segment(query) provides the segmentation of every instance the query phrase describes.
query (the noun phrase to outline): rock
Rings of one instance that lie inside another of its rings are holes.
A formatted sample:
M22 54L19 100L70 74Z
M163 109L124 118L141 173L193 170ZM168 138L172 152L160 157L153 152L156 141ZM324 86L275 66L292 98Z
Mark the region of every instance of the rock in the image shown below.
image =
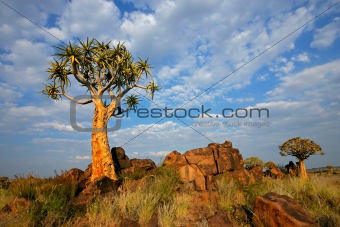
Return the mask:
M120 224L120 227L140 227L140 224L134 221L127 219L123 219Z
M214 181L213 175L207 175L205 181L206 179L206 188L207 190L212 191L217 190L217 189L216 185Z
M179 171L180 178L179 179L182 183L186 183L189 182L194 181L195 178L204 176L200 170L196 165L187 165L180 167L178 171Z
M199 148L187 151L183 155L176 151L169 153L166 157L163 163L164 166L178 168L181 181L184 183L194 182L196 190L216 190L216 186L214 185L213 176L218 174L232 172L237 179L245 184L247 183L254 184L255 180L254 176L245 171L243 167L243 159L238 149L232 148L232 144L230 141L226 141L222 144L212 143L205 148Z
M130 162L131 160L131 165L136 168L142 169L148 171L156 168L156 166L154 162L150 159L131 159Z
M253 175L249 174L250 173L246 170L244 169L241 169L234 171L230 173L232 177L240 183L244 185L251 185L256 183L256 181Z
M88 205L92 203L96 197L96 196L104 194L109 192L113 192L117 191L119 185L119 181L114 181L106 176L102 176L95 179L89 184L87 186L83 191L81 191L79 195L70 200L69 204L84 209Z
M172 151L172 152L168 154L165 158L164 162L163 163L164 166L171 167L173 166L180 167L188 164L187 159L186 161L185 156L181 155L180 153L176 151Z
M263 167L258 165L256 166L255 166L248 171L251 175L253 175L256 181L258 181L262 179L263 175Z
M131 167L131 163L129 159L125 159L123 160L119 160L119 165L121 169L125 169Z
M202 160L197 163L198 168L200 169L204 176L213 175L218 174L217 167L214 157L213 156Z
M289 164L285 165L286 170L289 175L293 176L297 176L298 174L298 166L295 165L294 162L290 161Z
M135 173L139 171L146 172L148 172L156 168L156 166L154 162L152 160L148 159L130 159L131 167L124 169L122 169L122 173L126 173L124 174L131 173Z
M158 221L158 210L156 209L149 222L147 226L150 227L157 227L159 226Z
M125 169L131 167L131 165L129 157L125 154L125 150L121 147L114 147L111 149L111 153L114 164L115 162L116 172L118 173L123 169Z
M237 204L235 206L234 204L234 209L233 216L235 220L240 221L243 223L251 223L251 215L252 215L251 211L246 208L244 206Z
M269 177L276 179L278 178L282 178L283 174L280 169L279 169L275 167L276 168L272 168L265 171L264 176Z
M204 176L201 176L197 177L194 179L195 189L199 191L203 191L206 190L206 183L205 178Z
M217 151L218 157L216 160L218 167L219 174L220 173L222 173L231 171L244 168L243 167L243 159L238 149L232 148L219 148Z
M220 226L226 227L230 227L234 226L233 224L226 213L221 211L214 215L208 218L207 217L208 226L211 227L222 227Z
M111 152L113 155L114 153L118 160L119 159L125 159L126 157L125 150L121 147L113 147L111 150Z
M83 176L84 175L84 171L81 170L76 168L73 168L68 171L62 174L60 177L65 180L65 181L69 183L73 183L78 184L80 180Z
M79 179L78 183L78 187L83 190L84 189L91 183L92 168L92 164L89 164L87 168L84 172L82 176Z
M287 196L278 194L273 192L270 192L263 196L257 196L255 203L253 221L256 226L278 226L293 227L297 226L302 227L306 226L313 227L320 226L315 223L309 214L297 203L291 198Z
M214 159L213 150L214 149L207 147L209 148L200 148L192 150L187 151L184 155L186 159L189 164L197 164L202 161L202 160L211 158Z
M232 142L227 140L222 144L215 143L211 143L207 146L209 147L214 148L232 148Z

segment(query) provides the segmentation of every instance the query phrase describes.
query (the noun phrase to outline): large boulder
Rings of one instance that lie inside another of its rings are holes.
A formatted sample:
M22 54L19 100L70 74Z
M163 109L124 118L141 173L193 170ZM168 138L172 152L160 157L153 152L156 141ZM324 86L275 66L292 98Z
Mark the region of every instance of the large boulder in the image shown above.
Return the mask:
M125 169L131 167L131 165L129 157L125 154L125 150L121 147L114 147L111 149L111 153L114 163L115 163L116 171L119 172L121 171L119 170Z
M209 144L208 147L190 150L182 154L176 151L169 153L166 157L163 163L164 166L173 167L177 168L179 170L180 180L184 183L193 182L197 190L215 190L216 188L214 184L212 176L223 173L232 172L235 177L241 182L246 184L251 183L252 185L255 181L254 177L243 168L243 159L238 149L233 148L231 141L226 141L221 144L213 143Z
M253 175L256 181L258 181L262 179L263 175L263 167L259 165L257 165L255 166L249 170L249 173Z
M184 156L180 153L176 151L172 151L172 152L168 154L165 158L164 162L163 163L164 166L173 166L180 167L188 164L187 160L186 160L185 156Z
M277 226L294 227L296 226L303 227L305 226L312 227L320 226L315 223L309 214L296 202L291 198L285 195L280 195L271 191L263 196L259 196L256 198L255 205L254 209L253 222L255 226L263 226L268 227Z

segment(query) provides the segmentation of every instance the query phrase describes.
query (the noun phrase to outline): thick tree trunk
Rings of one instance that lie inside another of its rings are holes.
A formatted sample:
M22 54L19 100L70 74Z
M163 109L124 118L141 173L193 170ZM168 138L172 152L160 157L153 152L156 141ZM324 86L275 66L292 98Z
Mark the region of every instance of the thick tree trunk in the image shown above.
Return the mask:
M115 169L108 141L107 132L107 123L108 119L107 108L103 106L102 102L95 101L95 110L93 119L92 123L92 174L91 181L100 176L107 176L113 180L117 180L117 175L116 177Z
M304 178L302 179L307 179L308 177L308 176L304 162L304 160L299 160L298 165L298 173L299 177Z

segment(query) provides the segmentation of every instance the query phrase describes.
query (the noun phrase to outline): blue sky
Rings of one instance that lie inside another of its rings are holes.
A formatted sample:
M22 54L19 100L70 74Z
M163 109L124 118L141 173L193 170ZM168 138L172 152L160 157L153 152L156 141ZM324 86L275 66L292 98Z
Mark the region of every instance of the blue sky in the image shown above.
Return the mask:
M174 150L182 152L199 147L203 147L212 142L220 143L230 139L245 157L257 156L264 160L282 164L295 159L291 157L284 158L279 155L278 147L287 139L298 136L312 139L322 146L326 155L310 157L306 164L308 168L330 165L339 166L340 129L340 5L335 1L237 1L198 0L176 1L167 0L107 1L103 0L43 1L19 1L9 0L1 3L0 30L0 87L2 91L0 95L1 114L0 125L0 175L10 176L31 173L41 176L51 176L53 172L77 167L83 169L91 162L91 133L74 131L70 124L70 102L66 99L56 103L39 93L48 76L46 70L54 52L53 46L77 39L96 38L100 41L124 42L135 57L148 58L153 67L153 78L162 88L151 103L149 96L142 90L142 108L199 108L203 105L213 117L206 116L202 118L166 118L162 120L153 118L139 118L131 114L129 118L123 118L120 130L108 133L110 146L123 146L130 158L150 158L158 162L168 153ZM223 118L221 111L226 108L241 109L268 108L270 117ZM91 105L77 106L77 122L81 125L90 126L93 109ZM70 92L74 95L82 95L86 92L72 80ZM111 119L110 126L115 125L115 119ZM261 122L265 126L257 127Z

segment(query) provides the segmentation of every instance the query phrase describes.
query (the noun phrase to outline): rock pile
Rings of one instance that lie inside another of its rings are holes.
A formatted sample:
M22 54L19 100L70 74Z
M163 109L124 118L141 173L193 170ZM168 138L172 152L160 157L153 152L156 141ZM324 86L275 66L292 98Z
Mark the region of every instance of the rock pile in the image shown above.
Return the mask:
M193 182L195 186L196 190L210 190L215 188L213 178L215 175L229 172L236 178L243 183L255 183L254 177L245 170L243 166L243 159L238 149L232 147L232 144L229 140L222 144L212 143L205 148L199 148L187 151L183 155L176 151L169 153L164 160L163 165L177 168L179 172L181 182L186 183Z
M96 195L105 194L105 193L117 191L119 186L120 182L114 181L109 178L104 176L96 178L91 183L92 165L91 163L85 171L79 170L81 169L74 168L62 174L60 177L64 179L65 182L72 183L77 185L77 196L70 201L70 204L80 207L86 207L86 205L91 203L95 198ZM133 173L138 170L142 170L146 172L156 168L155 164L152 160L148 159L130 159L125 153L124 149L120 147L115 147L111 149L112 156L116 169L117 173Z

